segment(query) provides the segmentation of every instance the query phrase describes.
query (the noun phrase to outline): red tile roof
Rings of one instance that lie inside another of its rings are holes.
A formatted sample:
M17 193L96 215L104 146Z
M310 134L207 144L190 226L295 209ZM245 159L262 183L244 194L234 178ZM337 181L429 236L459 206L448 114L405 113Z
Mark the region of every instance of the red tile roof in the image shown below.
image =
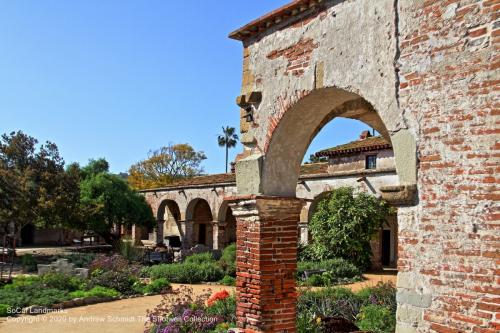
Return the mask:
M361 152L379 150L384 149L388 149L392 148L391 144L383 138L379 136L374 137L369 137L365 139L353 141L348 143L344 144L320 151L314 154L318 157L329 156L338 156Z
M229 34L229 38L236 39L241 41L264 31L288 18L293 17L305 12L310 9L315 10L325 0L296 0L271 12L270 12L234 31Z

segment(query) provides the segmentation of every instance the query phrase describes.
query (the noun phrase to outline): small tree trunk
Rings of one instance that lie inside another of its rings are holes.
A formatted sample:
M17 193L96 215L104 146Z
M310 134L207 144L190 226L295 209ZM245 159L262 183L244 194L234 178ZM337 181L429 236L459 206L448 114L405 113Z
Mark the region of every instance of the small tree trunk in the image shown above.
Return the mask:
M227 175L228 172L228 146L226 143L226 158L225 171Z

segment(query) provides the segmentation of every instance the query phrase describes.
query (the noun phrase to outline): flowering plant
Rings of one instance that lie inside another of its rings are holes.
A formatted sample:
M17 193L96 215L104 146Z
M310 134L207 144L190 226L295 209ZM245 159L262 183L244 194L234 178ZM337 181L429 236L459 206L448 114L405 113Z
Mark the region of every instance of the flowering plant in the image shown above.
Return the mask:
M229 327L233 325L234 321L235 307L235 299L229 295L228 291L213 293L209 290L205 290L199 295L193 298L193 288L186 286L182 286L179 288L170 290L163 297L161 303L152 310L148 311L147 316L149 318L145 325L145 333L190 333L213 332L226 332ZM209 306L208 299L212 299Z
M208 299L207 302L207 304L210 308L210 306L214 305L214 303L220 300L223 300L229 297L230 296L229 292L225 290L221 290L221 291L213 293Z

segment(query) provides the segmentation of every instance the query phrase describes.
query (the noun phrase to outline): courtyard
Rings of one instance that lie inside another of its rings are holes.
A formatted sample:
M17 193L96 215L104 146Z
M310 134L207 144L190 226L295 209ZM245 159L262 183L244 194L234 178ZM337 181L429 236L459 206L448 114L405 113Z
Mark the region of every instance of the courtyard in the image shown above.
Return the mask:
M0 147L0 332L72 332L227 333L308 333L333 332L414 333L496 333L500 329L498 204L499 142L498 120L500 5L497 0L460 1L346 0L273 0L265 3L217 1L186 3L58 3L43 8L29 0L26 9L11 3L0 10L0 37L4 37L5 59L0 59L0 107L2 117Z

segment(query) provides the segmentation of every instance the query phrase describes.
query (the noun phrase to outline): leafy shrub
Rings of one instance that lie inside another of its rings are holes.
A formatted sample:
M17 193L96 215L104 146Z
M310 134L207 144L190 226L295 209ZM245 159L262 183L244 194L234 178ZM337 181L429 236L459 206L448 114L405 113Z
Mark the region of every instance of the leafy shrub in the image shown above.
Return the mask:
M153 279L164 278L171 282L180 283L198 283L204 281L214 282L220 280L224 275L224 273L220 267L214 262L206 262L200 265L194 263L184 262L185 263L169 264L164 264L152 266L149 270L149 277Z
M361 308L360 312L357 317L356 325L364 331L369 331L375 333L390 333L395 331L396 319L393 313L390 309L385 306L377 305L366 305Z
M313 261L315 259L310 246L307 244L300 242L298 245L297 252L297 256L298 262Z
M81 284L81 280L75 277L71 277L60 273L48 273L41 276L21 276L14 278L13 283L0 288L0 303L9 305L13 308L21 308L32 305L48 306L69 299L68 292L79 288Z
M219 282L224 285L229 286L235 286L236 284L236 278L233 277L228 275L225 275Z
M146 278L150 277L152 268L157 266L153 266L151 267L145 266L140 269L138 273L138 276L142 278Z
M13 308L21 308L29 305L31 298L30 294L17 290L4 287L0 289L0 304L7 304Z
M24 271L29 272L35 272L37 269L37 265L36 261L33 256L34 255L28 254L24 254L26 255L21 256L21 261L23 268Z
M215 261L211 252L205 252L201 253L195 254L189 256L185 258L184 263L189 263L196 264L200 265L209 262L213 262Z
M327 270L324 273L311 276L305 281L305 284L311 286L328 286L333 284L348 283L361 280L361 271L353 264L341 258L335 258L333 259L329 259L317 262L309 261L298 262L297 273L299 278L303 276L305 271L312 270Z
M324 288L326 289L315 291L305 291L299 295L297 308L299 313L311 319L317 316L332 317L341 317L350 321L354 321L362 305L362 301L351 290L344 288Z
M92 274L87 286L91 289L98 286L114 289L123 294L128 295L136 293L133 286L137 280L127 271L116 271L108 270L106 271L102 271L97 274Z
M205 263L199 266L200 283L201 282L214 282L218 281L224 277L224 271L215 263Z
M66 290L62 290L53 288L45 288L43 289L38 289L35 291L33 290L30 294L29 301L22 305L25 306L32 305L47 306L67 300L71 299L70 298Z
M7 304L0 304L0 317L6 317L10 315L9 310L10 308L11 310L11 306Z
M225 274L234 277L236 276L236 243L235 245L234 243L229 245L223 250L221 258L219 260L219 264L221 268L225 271Z
M100 286L97 286L87 291L81 290L73 291L68 295L72 298L96 297L116 297L120 295L120 293L114 289L104 287Z
M309 225L313 241L309 246L310 253L313 259L320 260L335 258L341 258L352 260L354 264L362 269L366 269L370 267L371 248L370 241L376 230L380 227L392 210L386 202L366 193L355 194L353 187L342 187L332 191L327 197L318 203L317 209L312 218Z
M304 291L299 295L297 307L298 312L297 321L298 332L315 332L316 326L314 319L318 317L340 317L352 322L359 321L363 321L363 325L372 325L362 327L356 323L360 329L376 332L387 332L385 331L377 331L378 323L386 321L389 327L395 322L396 302L395 294L397 289L391 284L385 284L381 283L375 287L363 289L357 293L345 288L327 288L315 291ZM365 315L360 315L362 309L370 306L374 306L386 309L387 311L378 308L374 310L370 308L364 310ZM380 327L384 328L383 323ZM307 326L309 322L311 325Z
M83 281L79 278L74 276L70 276L62 273L54 272L50 272L41 276L41 281L46 287L51 288L69 291L74 291L80 289L82 285Z
M166 291L170 288L170 284L167 279L163 278L159 278L159 279L154 280L149 284L144 287L144 293L161 293Z
M379 282L375 287L371 287L365 288L358 292L358 296L362 299L364 305L381 305L387 307L391 312L395 313L397 308L396 295L396 290L395 286L391 283L385 283Z
M38 275L19 275L21 276L16 276L13 280L11 284L7 284L2 288L5 289L17 289L34 284L35 283L40 283L41 279Z
M304 283L307 286L329 286L330 284L330 279L326 278L323 277L323 274L316 274L307 278Z

